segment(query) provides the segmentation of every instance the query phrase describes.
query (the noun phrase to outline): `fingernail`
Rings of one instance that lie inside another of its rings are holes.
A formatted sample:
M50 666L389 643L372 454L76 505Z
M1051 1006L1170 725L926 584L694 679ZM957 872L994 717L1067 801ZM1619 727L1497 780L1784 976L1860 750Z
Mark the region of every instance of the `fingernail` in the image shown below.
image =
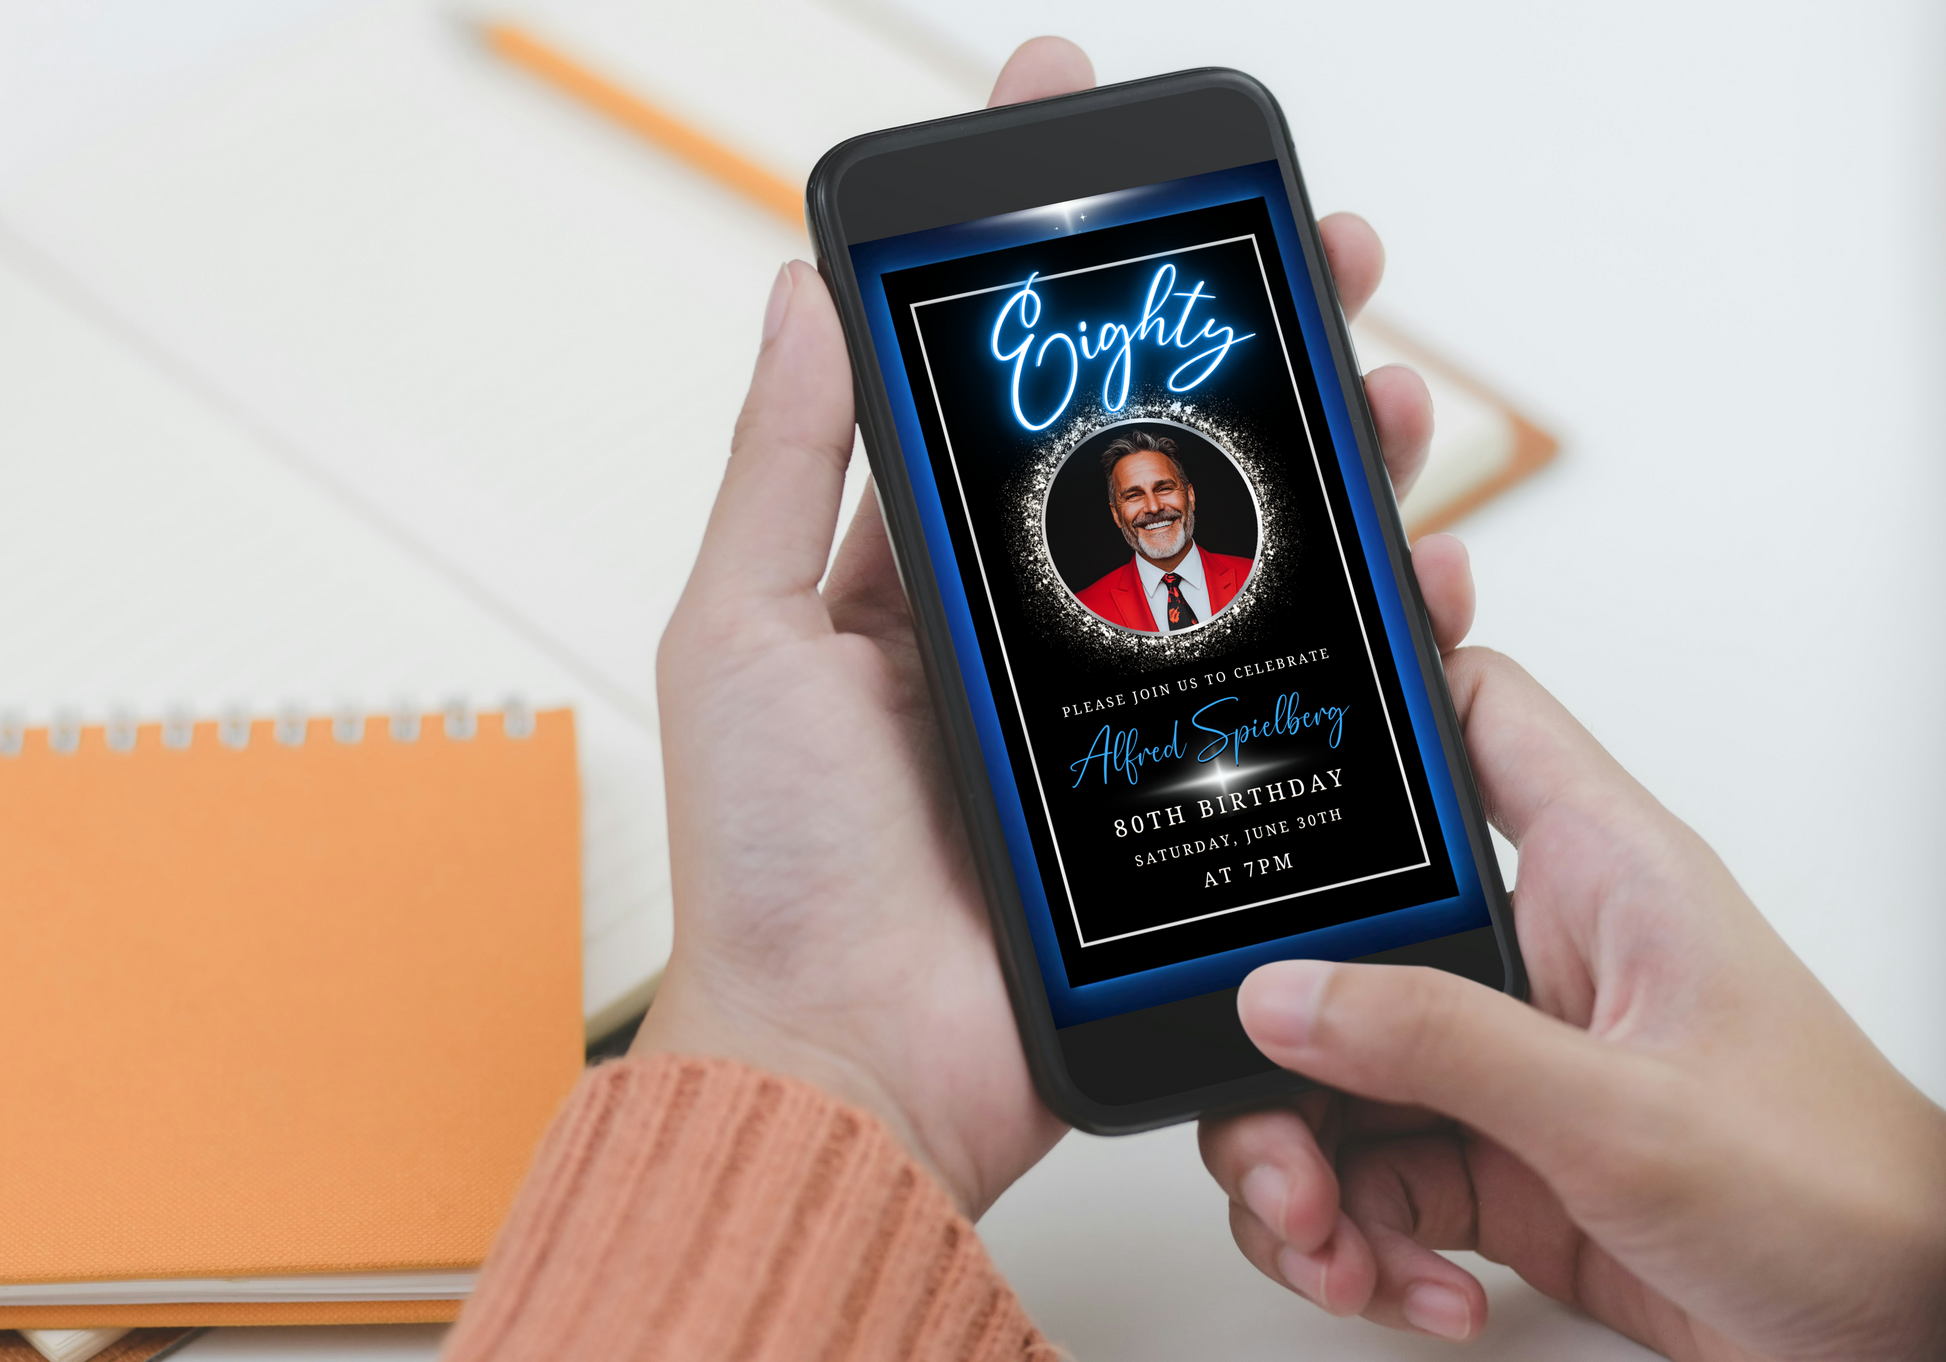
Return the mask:
M787 262L779 271L767 304L763 323L762 338L764 342L770 341L781 327L794 286L793 273Z
M1257 1043L1288 1048L1302 1047L1314 1031L1322 994L1334 966L1329 961L1293 960L1264 965L1247 980L1249 1004L1243 1021Z
M1442 1338L1457 1340L1468 1337L1471 1325L1469 1304L1463 1294L1451 1287L1431 1282L1420 1282L1409 1287L1404 1297L1403 1312L1409 1323L1426 1332Z
M1279 1273L1291 1288L1320 1306L1329 1310L1326 1294L1328 1266L1321 1256L1300 1253L1293 1249L1284 1248L1277 1254L1276 1263Z
M1275 1166L1265 1164L1252 1169L1245 1175L1239 1186L1240 1198L1253 1215L1281 1240L1285 1238L1284 1220L1289 1193L1289 1177Z

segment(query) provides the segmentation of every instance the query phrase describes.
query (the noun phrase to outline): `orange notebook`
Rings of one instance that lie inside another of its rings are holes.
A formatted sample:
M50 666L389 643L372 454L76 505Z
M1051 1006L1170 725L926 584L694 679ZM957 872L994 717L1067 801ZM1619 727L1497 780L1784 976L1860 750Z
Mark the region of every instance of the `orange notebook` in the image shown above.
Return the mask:
M433 1320L454 1316L545 1127L581 1069L579 810L572 715L289 720L0 732L0 1056L10 1115L0 1122L0 1328Z

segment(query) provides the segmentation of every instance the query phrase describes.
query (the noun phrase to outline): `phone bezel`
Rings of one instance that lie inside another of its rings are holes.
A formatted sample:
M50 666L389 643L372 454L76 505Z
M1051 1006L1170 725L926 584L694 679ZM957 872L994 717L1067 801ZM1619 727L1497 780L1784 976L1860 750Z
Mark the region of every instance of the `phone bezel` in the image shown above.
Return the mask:
M1067 1071L954 649L849 250L851 244L1271 159L1279 161L1368 482L1379 513L1389 568L1397 582L1490 917L1505 990L1525 998L1526 982L1506 894L1400 520L1340 303L1281 109L1265 86L1238 70L1202 68L875 133L844 141L821 158L807 185L807 216L819 263L836 305L853 361L857 417L918 639L995 928L1000 957L1031 1072L1044 1100L1063 1120L1097 1134L1131 1133L1218 1111L1268 1103L1313 1085L1298 1075L1275 1070L1125 1105L1105 1105L1082 1092ZM876 184L846 184L860 167L887 156ZM1439 938L1409 949L1437 965ZM861 234L844 229L849 214ZM1031 157L1019 155L1031 134Z

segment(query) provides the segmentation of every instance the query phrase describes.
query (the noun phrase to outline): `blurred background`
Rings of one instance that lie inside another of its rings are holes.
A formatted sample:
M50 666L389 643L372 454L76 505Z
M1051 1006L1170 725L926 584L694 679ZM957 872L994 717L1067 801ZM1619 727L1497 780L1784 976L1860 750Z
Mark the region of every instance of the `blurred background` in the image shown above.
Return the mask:
M484 27L511 22L792 183L840 136L973 107L1013 46L1042 31L1079 40L1105 83L1203 63L1241 66L1283 101L1317 208L1369 217L1390 251L1377 311L1561 440L1556 461L1458 522L1481 583L1477 640L1514 654L1722 855L1768 916L1901 1068L1937 1099L1946 1097L1946 888L1940 880L1946 587L1936 546L1946 448L1946 16L1925 3L1311 3L857 0L552 0L502 7L334 0L0 3L0 711L28 722L109 712L523 696L578 707L587 787L588 1014L605 1022L641 1005L668 946L651 658L720 470L776 262L809 251L802 233L494 52ZM1073 1137L998 1204L982 1229L1039 1323L1082 1358L1432 1357L1440 1346L1326 1318L1259 1278L1230 1248L1223 1207L1184 1128L1116 1142ZM1621 1358L1645 1355L1481 1264L1494 1298L1489 1356ZM431 1356L437 1329L217 1331L184 1356Z

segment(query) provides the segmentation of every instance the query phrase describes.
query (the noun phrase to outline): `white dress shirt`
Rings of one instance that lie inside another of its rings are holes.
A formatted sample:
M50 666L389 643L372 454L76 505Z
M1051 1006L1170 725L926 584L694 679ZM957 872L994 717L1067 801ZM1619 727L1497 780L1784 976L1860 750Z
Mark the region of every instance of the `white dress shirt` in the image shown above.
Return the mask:
M1179 589L1200 623L1210 618L1209 601L1200 549L1192 544L1188 552L1173 571L1180 579ZM1138 552L1135 557L1138 570L1157 630L1163 633L1171 632L1167 617L1168 586L1162 581L1164 571Z

